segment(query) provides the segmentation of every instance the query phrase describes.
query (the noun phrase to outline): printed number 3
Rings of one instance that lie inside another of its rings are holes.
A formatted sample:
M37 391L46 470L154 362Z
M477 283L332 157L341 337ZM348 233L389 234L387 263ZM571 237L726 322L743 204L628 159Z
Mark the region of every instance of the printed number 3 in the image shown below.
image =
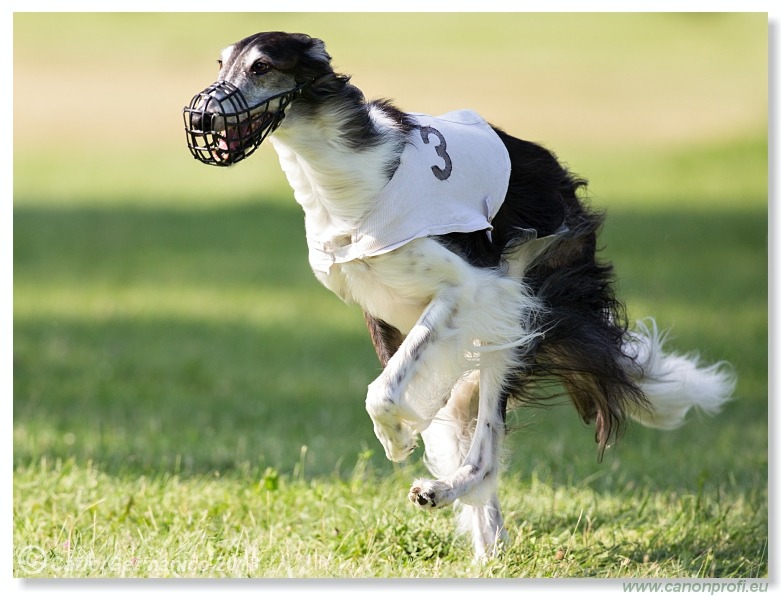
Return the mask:
M450 177L452 170L452 162L450 157L446 150L447 146L446 141L441 132L434 128L429 126L420 126L420 133L422 140L425 144L429 144L429 136L432 134L436 136L440 142L435 148L437 155L444 160L444 168L435 165L430 168L436 178L443 181Z

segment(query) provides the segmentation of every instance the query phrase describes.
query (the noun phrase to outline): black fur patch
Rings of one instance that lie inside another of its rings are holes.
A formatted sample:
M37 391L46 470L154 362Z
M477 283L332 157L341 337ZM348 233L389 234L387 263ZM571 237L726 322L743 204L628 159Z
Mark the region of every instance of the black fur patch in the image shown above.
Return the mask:
M611 439L619 434L625 419L627 403L646 404L646 398L629 375L626 367L630 361L621 351L627 327L624 306L616 298L613 287L613 269L609 263L600 262L597 256L597 235L603 221L603 214L591 210L577 194L587 183L568 172L548 150L536 144L518 139L497 130L510 155L512 166L511 176L505 201L493 221L492 241L484 232L438 236L441 242L477 267L497 267L501 262L503 253L528 240L523 230L535 229L538 238L553 234L565 226L567 230L527 271L524 281L545 306L536 326L546 333L533 349L522 349L527 368L515 373L507 383L507 395L522 403L538 403L557 395L557 384L562 385L585 422L595 422L600 458ZM506 417L507 398L503 397L499 407Z
M384 368L403 342L405 336L397 329L384 321L376 318L367 313L363 313L370 336L370 337L381 364Z

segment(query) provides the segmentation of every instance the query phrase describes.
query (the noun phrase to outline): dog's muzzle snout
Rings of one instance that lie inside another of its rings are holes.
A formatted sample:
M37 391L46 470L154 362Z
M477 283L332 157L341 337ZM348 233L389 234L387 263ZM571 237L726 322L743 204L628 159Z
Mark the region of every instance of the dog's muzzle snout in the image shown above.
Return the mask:
M192 130L201 132L208 131L214 131L215 128L213 124L216 120L213 114L202 112L194 112L191 116L190 123Z
M257 104L250 106L241 91L229 82L221 80L216 82L192 98L190 104L183 109L184 122L188 146L193 157L206 164L218 166L228 166L242 160L254 152L264 139L277 128L285 115L285 109L310 83L301 84L289 91L272 96Z

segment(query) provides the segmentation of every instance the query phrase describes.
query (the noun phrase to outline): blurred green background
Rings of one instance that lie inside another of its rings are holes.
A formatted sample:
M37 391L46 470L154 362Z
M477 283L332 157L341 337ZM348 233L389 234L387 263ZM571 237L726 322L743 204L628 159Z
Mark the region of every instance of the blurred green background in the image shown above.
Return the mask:
M365 387L380 372L358 309L343 305L313 279L306 260L303 219L270 147L262 147L251 160L229 169L209 169L192 159L185 145L181 108L216 77L220 48L261 30L302 31L325 40L337 70L348 73L369 98L390 97L403 109L437 114L469 106L514 135L547 145L575 172L589 179L592 203L609 211L602 244L615 264L632 319L654 314L662 327L673 327L675 348L701 351L706 360L730 360L739 373L738 399L717 419L696 418L679 432L663 433L636 428L605 458L604 471L672 486L696 480L703 472L753 488L767 485L767 17L763 14L461 14L15 13L14 22L14 459L19 468L47 457L91 461L112 472L194 473L269 465L286 472L294 468L306 444L307 473L341 473L365 449L374 450L377 468L388 469L363 406ZM546 474L558 481L587 476L596 467L592 433L568 406L541 412L515 413L516 471Z

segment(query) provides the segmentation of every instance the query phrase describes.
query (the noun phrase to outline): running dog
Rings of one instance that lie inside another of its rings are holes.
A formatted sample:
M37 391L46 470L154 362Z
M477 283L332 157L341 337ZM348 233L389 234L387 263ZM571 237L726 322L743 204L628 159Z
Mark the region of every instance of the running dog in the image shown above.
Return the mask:
M596 257L597 237L604 215L589 208L581 196L586 182L567 171L545 147L513 137L466 109L438 117L402 111L386 100L368 102L349 77L334 71L323 41L301 34L266 32L244 38L222 50L217 82L195 96L183 112L188 145L195 158L208 165L229 166L245 159L269 136L304 214L310 264L318 280L343 300L361 307L383 371L368 387L366 408L388 459L402 462L423 438L426 465L434 477L414 481L408 499L423 510L457 505L462 527L471 532L476 558L494 554L508 537L497 496L501 451L508 405L536 402L556 385L568 394L583 421L594 423L599 458L629 417L650 427L676 428L693 406L713 414L732 396L736 379L726 363L703 366L696 355L679 355L663 350L664 337L651 319L629 329L623 305L614 295L612 266Z

